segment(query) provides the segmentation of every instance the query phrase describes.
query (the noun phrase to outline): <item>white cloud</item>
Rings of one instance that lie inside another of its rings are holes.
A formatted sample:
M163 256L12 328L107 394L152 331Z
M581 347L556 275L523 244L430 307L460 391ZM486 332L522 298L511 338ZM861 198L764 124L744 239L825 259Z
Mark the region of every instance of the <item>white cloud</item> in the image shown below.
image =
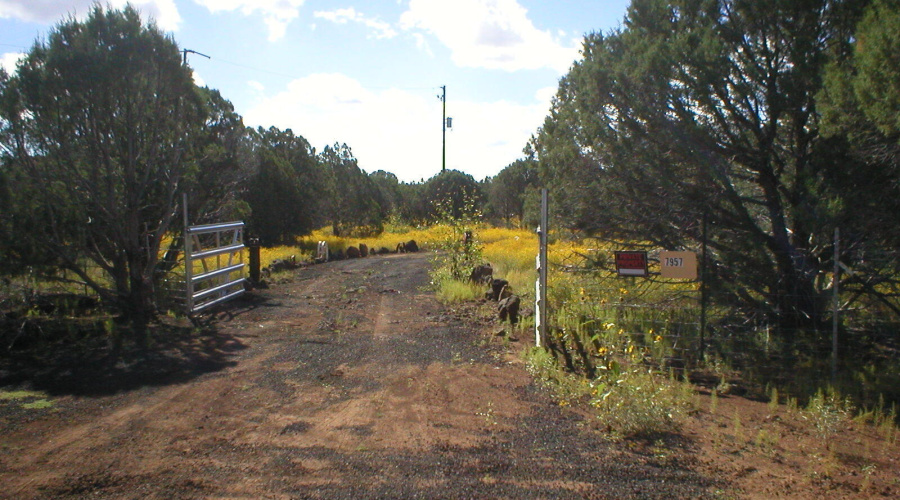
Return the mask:
M375 38L380 39L389 39L397 36L397 32L393 29L389 23L380 20L376 18L370 18L350 7L350 8L339 9L332 11L318 11L314 13L315 17L327 20L339 24L345 24L351 21L362 24L371 29L375 34Z
M350 145L362 168L370 172L381 169L395 173L401 180L412 181L429 178L439 172L441 167L441 103L435 96L439 89L414 92L396 89L373 91L365 88L357 81L342 74L315 74L290 83L284 91L261 100L258 105L244 114L245 123L252 126L288 128L303 136L320 151L324 146L339 142ZM506 101L483 103L455 100L448 103L448 115L453 117L453 129L447 132L447 168L462 170L478 179L492 175L522 156L522 150L531 135L543 121L550 103L536 99L534 104L522 105Z
M243 14L248 16L258 12L263 16L263 20L268 29L270 41L275 41L283 37L289 24L299 16L299 11L306 0L193 0L198 4L207 8L210 12L231 11L239 10Z
M421 33L413 33L414 38L416 41L417 50L418 49L428 56L432 58L435 56L430 46L427 41L426 37Z
M535 98L541 103L545 110L549 112L551 106L552 100L556 95L558 91L558 86L549 86L537 90L535 94Z
M252 81L248 81L248 86L255 92L259 93L263 93L265 89L264 85L260 82L255 80L250 80Z
M578 56L578 44L576 40L561 41L548 31L538 30L528 17L528 11L515 0L456 0L451 7L443 0L411 0L407 11L402 14L400 24L406 30L431 34L450 49L453 62L459 66L513 71L525 69L551 68L563 74Z
M58 0L0 0L0 18L11 18L29 22L45 24L54 24L72 13L79 18L83 18L90 10L96 0L72 0L63 2ZM176 31L181 23L181 18L174 0L130 0L133 5L142 13L145 19L151 18L155 20L158 27L165 31ZM129 0L108 0L99 3L104 6L109 5L118 9L123 8Z
M203 87L207 86L205 81L199 74L196 70L192 70L192 75L195 86L196 85L199 87Z
M23 53L5 53L0 56L0 67L6 70L7 74L13 74L16 70L16 64L26 55Z

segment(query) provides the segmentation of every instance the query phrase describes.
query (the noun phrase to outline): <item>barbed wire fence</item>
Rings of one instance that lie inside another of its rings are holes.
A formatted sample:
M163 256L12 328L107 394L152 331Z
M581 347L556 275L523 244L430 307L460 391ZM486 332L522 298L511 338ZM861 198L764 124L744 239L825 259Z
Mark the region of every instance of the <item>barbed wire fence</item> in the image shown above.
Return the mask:
M900 402L900 343L897 335L900 324L898 286L891 277L874 276L875 270L891 269L900 259L900 251L869 251L863 259L858 256L840 273L842 286L835 302L820 299L811 315L827 319L811 327L808 323L793 325L775 322L770 308L716 306L714 300L704 312L700 281L666 280L653 275L646 278L618 276L610 266L610 252L595 251L589 255L570 254L550 263L550 326L558 343L569 351L571 367L590 375L592 359L599 359L611 338L603 333L610 329L647 353L646 362L662 369L684 369L709 382L726 385L730 382L760 390L769 385L802 397L830 384L865 407L881 404L881 399ZM760 303L777 304L801 298L788 293L760 297Z

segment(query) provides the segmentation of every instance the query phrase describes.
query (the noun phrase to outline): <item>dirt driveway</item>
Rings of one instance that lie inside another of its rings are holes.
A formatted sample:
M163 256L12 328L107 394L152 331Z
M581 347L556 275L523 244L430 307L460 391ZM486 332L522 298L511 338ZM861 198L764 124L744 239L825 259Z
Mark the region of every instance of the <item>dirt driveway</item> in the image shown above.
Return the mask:
M491 339L479 317L445 310L427 290L429 260L426 254L404 254L330 263L296 271L286 282L258 292L215 319L212 330L193 334L196 348L169 369L122 387L109 380L54 394L51 408L13 411L8 407L0 420L3 432L0 450L0 498L348 498L711 498L718 485L692 471L691 464L657 460L610 445L580 417L557 406L532 383L521 362L508 353L522 350L521 342L505 346Z

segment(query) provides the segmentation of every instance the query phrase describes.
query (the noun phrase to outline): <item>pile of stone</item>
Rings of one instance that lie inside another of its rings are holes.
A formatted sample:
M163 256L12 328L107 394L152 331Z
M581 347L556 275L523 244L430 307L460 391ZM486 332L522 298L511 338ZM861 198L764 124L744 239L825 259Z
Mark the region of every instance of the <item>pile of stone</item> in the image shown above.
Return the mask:
M343 250L338 250L334 252L330 252L326 241L319 241L317 249L317 262L324 262L334 260L339 260L361 258L377 255L384 255L392 252L384 246L379 249L369 249L366 244L361 243L357 246L350 246ZM412 240L398 244L395 251L397 253L411 253L419 251L419 246L415 240Z
M277 259L271 262L267 267L262 270L262 274L267 277L274 273L283 271L296 269L305 264L296 260L296 256L293 255L285 259Z
M517 295L513 293L512 288L507 280L493 277L493 270L491 264L483 264L473 269L470 275L469 280L474 283L489 285L490 289L485 293L485 298L492 301L497 302L497 307L498 315L501 321L508 321L513 325L517 325L519 318L519 310L521 303L521 298Z

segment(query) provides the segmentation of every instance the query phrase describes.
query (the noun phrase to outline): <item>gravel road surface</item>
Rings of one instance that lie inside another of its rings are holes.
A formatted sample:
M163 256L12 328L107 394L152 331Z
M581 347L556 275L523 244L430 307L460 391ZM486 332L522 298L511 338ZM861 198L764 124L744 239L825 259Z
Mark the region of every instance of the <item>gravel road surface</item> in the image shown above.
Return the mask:
M215 316L207 330L191 333L178 348L132 366L120 365L110 370L52 372L31 382L52 395L51 408L26 410L7 400L0 408L0 498L44 498L399 499L712 498L716 482L693 471L690 463L676 463L630 450L627 442L610 443L592 422L556 404L532 382L516 354L523 346L491 341L490 329L478 315L450 311L435 300L428 287L428 254L401 254L330 263L297 270L270 288L256 292Z

